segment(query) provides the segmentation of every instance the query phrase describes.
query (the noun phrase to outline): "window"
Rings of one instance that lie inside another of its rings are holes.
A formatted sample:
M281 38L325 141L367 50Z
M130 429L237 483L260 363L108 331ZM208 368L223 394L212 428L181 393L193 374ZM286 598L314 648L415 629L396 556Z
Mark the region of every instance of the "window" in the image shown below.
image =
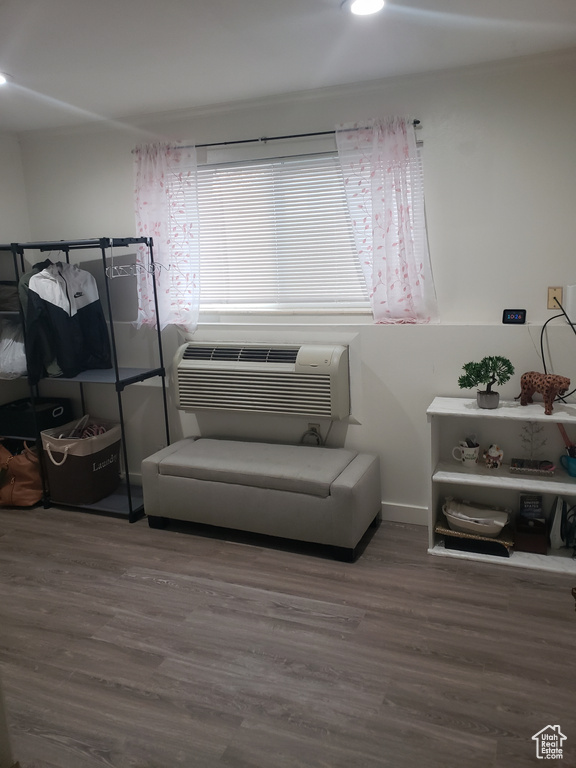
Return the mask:
M340 166L336 153L327 153L210 164L198 167L198 196L201 287L200 304L202 310L242 309L288 310L360 308L369 310L368 292L357 255Z

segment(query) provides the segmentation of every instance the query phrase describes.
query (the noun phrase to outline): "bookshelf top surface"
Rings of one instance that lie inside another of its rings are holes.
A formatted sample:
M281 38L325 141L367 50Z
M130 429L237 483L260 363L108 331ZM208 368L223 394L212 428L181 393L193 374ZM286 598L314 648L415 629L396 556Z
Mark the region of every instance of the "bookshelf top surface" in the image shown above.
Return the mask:
M576 423L576 405L561 403L554 403L552 415L544 414L544 404L540 401L522 407L518 401L500 401L498 409L479 409L475 398L436 397L427 410L428 416L446 416L476 418L486 418L523 421L538 421L554 423Z

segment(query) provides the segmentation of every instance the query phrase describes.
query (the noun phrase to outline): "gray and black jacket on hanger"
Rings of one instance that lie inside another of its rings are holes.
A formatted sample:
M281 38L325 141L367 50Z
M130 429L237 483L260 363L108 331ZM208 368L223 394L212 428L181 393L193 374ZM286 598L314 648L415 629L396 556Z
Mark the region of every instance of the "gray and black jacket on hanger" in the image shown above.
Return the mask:
M95 280L91 274L75 265L59 262L45 267L39 271L33 271L28 280L27 305L25 310L26 330L26 349L29 379L35 383L49 372L46 360L56 364L64 377L73 377L86 370L112 368L109 334Z

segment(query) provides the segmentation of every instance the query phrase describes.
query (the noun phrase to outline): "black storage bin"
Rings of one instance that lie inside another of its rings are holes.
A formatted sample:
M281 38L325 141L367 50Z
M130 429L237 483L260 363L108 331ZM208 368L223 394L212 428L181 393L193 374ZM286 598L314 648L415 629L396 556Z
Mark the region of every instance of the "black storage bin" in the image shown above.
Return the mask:
M30 439L36 439L38 431L63 425L73 419L72 405L70 399L56 398L35 398L33 407L31 398L25 398L0 406L0 436L7 437L16 437Z

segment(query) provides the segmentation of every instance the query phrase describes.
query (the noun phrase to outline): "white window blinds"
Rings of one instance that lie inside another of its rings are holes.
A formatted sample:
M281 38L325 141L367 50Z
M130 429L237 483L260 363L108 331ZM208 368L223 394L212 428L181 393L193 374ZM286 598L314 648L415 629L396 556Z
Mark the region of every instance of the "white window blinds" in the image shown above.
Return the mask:
M368 293L356 252L341 170L335 153L321 154L198 166L198 199L200 223L201 307L205 309L230 307L271 309L369 307Z

